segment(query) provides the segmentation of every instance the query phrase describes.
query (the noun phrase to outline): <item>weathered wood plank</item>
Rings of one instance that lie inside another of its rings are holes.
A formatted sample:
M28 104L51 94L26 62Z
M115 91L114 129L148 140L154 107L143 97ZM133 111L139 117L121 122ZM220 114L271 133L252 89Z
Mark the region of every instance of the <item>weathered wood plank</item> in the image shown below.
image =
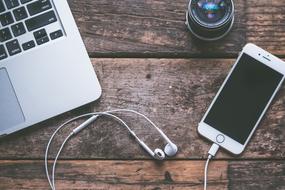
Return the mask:
M237 55L243 45L248 42L254 43L279 55L285 55L285 26L283 23L285 16L285 1L274 0L270 1L264 0L235 0L236 15L233 29L229 35L224 39L217 42L207 43L196 40L191 36L185 25L185 12L187 9L188 0L178 0L174 1L170 0L123 0L119 1L103 0L68 0L88 50L91 56L110 57L191 57L227 57Z
M211 144L197 135L197 125L228 72L234 60L216 59L117 59L94 59L93 62L103 89L103 93L101 99L94 103L79 109L25 130L0 141L0 159L18 159L43 158L46 143L57 126L73 116L86 112L108 110L115 108L127 108L137 110L149 116L179 147L178 159L196 159L205 158ZM100 118L95 124L81 133L76 138L71 140L63 153L63 158L78 159L149 159L149 157L118 123L105 120ZM285 123L285 91L283 87L252 139L245 152L240 158L265 158L284 159L285 155L284 127ZM125 116L121 116L126 120L142 139L153 148L162 147L162 141L159 135L143 121L136 117ZM53 145L53 154L71 127L60 133ZM230 156L221 150L217 158L226 158ZM73 128L81 122L74 123Z
M153 190L167 189L182 190L191 189L195 190L202 189L203 185L203 181L204 161L169 161L157 163L153 161L61 161L58 165L57 174L56 172L58 189L93 189L100 190L105 189L128 190L140 189ZM284 162L278 161L229 161L214 161L209 164L208 187L209 190L220 190L227 189L236 190L245 189L249 190L254 189L271 190L273 189L280 190L285 188ZM0 161L0 190L27 189L48 189L48 184L45 175L42 161Z
M191 161L173 162L173 161L157 163L152 161L63 161L59 163L57 173L57 184L58 189L119 189L123 190L144 189L185 189L189 188L194 189L202 189L204 161ZM19 161L1 161L0 164L1 171L0 178L0 189L10 189L10 187L17 189L30 189L32 185L32 189L47 189L48 187L47 181L45 177L44 169L41 162L37 161L27 161L23 162ZM213 184L213 189L225 189L227 185L227 161L220 161L211 163L212 170L209 173L209 185Z
M285 16L285 1L271 0L273 1L261 0L246 0L244 2L246 9L245 8L246 22L246 41L255 43L271 51L275 54L284 56L285 52L285 26L284 22Z
M261 190L259 189L266 190L264 189L273 190L281 190L285 189L285 174L284 170L285 168L285 164L284 160L279 162L271 161L258 161L254 162L250 161L243 161L237 162L233 161L229 163L228 168L229 182L228 189L239 190L244 189L248 190L252 189ZM269 176L273 176L272 178Z

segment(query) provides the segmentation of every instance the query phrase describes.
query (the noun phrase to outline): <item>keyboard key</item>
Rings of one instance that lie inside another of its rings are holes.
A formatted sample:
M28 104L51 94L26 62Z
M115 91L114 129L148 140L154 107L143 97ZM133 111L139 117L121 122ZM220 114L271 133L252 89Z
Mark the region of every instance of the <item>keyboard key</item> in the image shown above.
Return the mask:
M22 48L25 50L31 49L31 48L35 47L35 43L32 39L31 41L29 41L25 43L22 44Z
M10 28L5 28L1 30L0 31L0 42L4 42L11 39L12 37L12 35L9 29Z
M32 31L34 30L42 27L57 21L56 15L55 15L54 11L49 11L49 12L42 14L38 16L32 18L25 21L25 23L27 27L28 31Z
M19 6L19 1L17 0L4 0L8 9L11 9L16 7Z
M50 33L50 38L53 40L63 36L63 34L61 30L57 30L57 31Z
M6 46L8 50L9 55L11 56L17 54L21 52L21 49L19 43L17 39L16 39L14 40L13 40L9 42L6 43Z
M48 37L45 29L42 29L33 33L35 38L38 45L41 45L49 41L49 38Z
M8 13L5 13L1 15L0 16L0 21L2 25L2 26L6 26L13 23L14 21L14 20L11 13L10 12L6 12Z
M11 26L12 31L15 37L22 35L22 34L26 33L26 31L23 23L18 23L16 24Z
M5 49L4 45L0 45L0 60L2 60L8 57L8 56Z
M22 4L24 4L31 1L33 0L20 0Z
M4 12L5 11L5 7L3 2L4 1L0 0L0 13Z
M25 9L25 7L22 7L18 8L14 10L13 11L14 16L17 22L18 21L24 19L28 17L27 13Z
M36 31L33 33L35 38L35 39L39 39L43 37L47 36L46 30L45 29L41 29L41 30Z
M48 36L44 36L46 37L43 37L39 39L36 40L37 44L40 45L41 45L49 41L49 40Z
M28 5L27 6L28 11L30 14L32 16L39 13L47 10L52 8L52 4L51 6L50 0L39 0L35 2Z

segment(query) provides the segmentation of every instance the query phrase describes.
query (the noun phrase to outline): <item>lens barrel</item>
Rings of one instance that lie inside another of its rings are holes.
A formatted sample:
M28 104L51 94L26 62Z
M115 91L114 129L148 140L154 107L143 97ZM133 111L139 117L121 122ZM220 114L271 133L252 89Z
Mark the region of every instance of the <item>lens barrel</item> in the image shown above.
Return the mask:
M232 27L234 22L234 5L232 0L190 0L188 7L188 11L186 13L186 24L188 28L192 33L196 37L202 40L209 41L214 41L222 38L228 34Z

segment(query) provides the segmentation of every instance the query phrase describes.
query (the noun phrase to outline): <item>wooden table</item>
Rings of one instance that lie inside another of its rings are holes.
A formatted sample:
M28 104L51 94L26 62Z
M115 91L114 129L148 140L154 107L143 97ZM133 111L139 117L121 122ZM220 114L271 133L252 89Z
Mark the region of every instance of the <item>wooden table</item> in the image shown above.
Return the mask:
M86 112L122 108L134 109L146 114L178 145L179 151L176 157L163 162L153 161L128 134L126 130L117 123L104 119L100 119L69 142L62 155L57 170L57 189L103 189L130 190L139 189L156 190L173 189L177 190L192 189L203 189L203 173L206 155L210 146L209 142L198 136L197 125L228 72L242 47L248 42L254 43L283 58L285 57L285 0L235 0L236 18L233 30L225 39L212 43L206 43L193 39L184 24L185 12L188 0L68 0L103 88L102 97L94 103L72 111L12 135L0 141L0 190L27 189L49 189L45 175L43 162L45 147L51 135L58 125L70 118ZM210 163L209 180L209 189L252 189L285 190L285 184L285 90L283 86L242 156L234 157L221 150L214 161ZM141 137L153 148L162 147L163 142L158 134L138 118L123 114L125 119ZM55 152L70 129L83 121L77 123L61 131L52 147L51 155L54 157Z

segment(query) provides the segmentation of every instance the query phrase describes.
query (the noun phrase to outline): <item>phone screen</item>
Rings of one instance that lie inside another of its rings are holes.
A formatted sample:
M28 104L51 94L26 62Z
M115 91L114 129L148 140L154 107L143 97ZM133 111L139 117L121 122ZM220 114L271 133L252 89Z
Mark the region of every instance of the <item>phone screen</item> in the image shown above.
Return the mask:
M283 75L248 55L244 53L242 55L223 88L208 113L204 120L204 122L214 128L233 139L242 144L244 144L263 112L283 77Z

